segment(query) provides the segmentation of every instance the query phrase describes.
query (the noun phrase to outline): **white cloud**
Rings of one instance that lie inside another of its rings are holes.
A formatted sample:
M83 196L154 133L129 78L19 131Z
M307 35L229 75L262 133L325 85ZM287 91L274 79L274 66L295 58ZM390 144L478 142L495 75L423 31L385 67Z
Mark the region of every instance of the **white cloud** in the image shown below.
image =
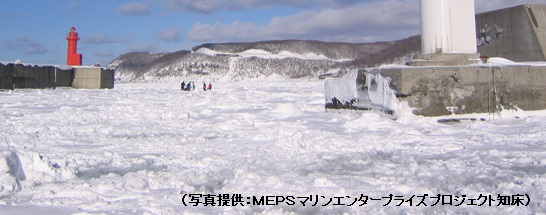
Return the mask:
M328 41L359 42L366 42L399 39L420 33L419 0L402 1L398 0L388 0L386 1L372 1L346 7L319 10L315 11L306 11L283 17L275 17L266 25L260 25L250 22L240 22L207 24L197 23L189 31L188 38L197 41L242 41L276 39L312 39Z
M265 28L250 22L234 22L229 24L217 23L211 25L209 24L196 23L190 30L188 37L190 40L199 41L243 41L252 40L258 38L264 38L265 34L264 35Z
M143 3L137 2L134 2L125 4L119 6L117 10L119 14L130 16L146 15L150 14L150 7L147 5Z
M181 39L181 29L178 27L174 27L176 28L172 28L161 31L156 33L156 37L161 40L164 41L169 42L173 42L180 41Z
M109 50L101 50L94 52L94 56L96 57L103 58L111 58L115 56L115 53L113 51Z
M353 42L367 42L384 41L400 39L420 33L420 0L370 0L366 1L358 0L290 0L264 2L260 0L234 0L231 7L243 8L253 6L262 3L267 6L292 6L296 5L309 7L309 10L286 16L272 18L266 25L260 25L251 21L237 21L229 23L218 22L214 23L195 23L187 34L189 40L201 42L226 42L249 41L284 39L310 39L328 41ZM475 0L476 12L489 11L524 4L543 4L545 0L525 0L521 1L505 0ZM170 3L183 7L190 5L198 7L205 12L210 12L220 7L229 8L224 4L228 1L222 0L193 1L187 0L169 0Z
M14 51L23 50L23 53L28 55L41 54L48 52L48 49L44 47L44 45L37 42L31 39L27 36L20 36L18 37L5 43L4 46L6 49Z
M171 11L192 11L205 13L209 13L219 8L222 4L222 0L202 0L198 1L190 0L167 0L165 4L166 9L170 10Z
M367 2L367 0L278 0L274 1L268 0L198 0L200 1L192 0L167 0L164 4L165 8L171 11L190 11L202 13L211 13L220 9L233 10L247 10L268 8L277 7L308 7L312 6L325 7L335 7L351 5L361 2Z
M101 44L114 43L118 43L123 42L123 39L116 37L109 36L104 34L99 34L95 35L92 35L84 38L83 41L84 43L91 44Z
M143 43L135 43L130 46L129 49L130 52L153 52L157 50L157 46L155 44L147 42Z

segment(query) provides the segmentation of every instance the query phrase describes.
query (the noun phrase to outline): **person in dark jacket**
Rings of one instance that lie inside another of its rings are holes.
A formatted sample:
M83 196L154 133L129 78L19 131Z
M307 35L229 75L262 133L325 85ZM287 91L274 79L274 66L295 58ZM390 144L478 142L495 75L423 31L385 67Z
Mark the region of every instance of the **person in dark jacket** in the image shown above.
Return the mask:
M203 90L206 91L207 90L207 86L205 82L203 82Z
M184 80L181 84L181 90L184 91L185 89L185 84Z

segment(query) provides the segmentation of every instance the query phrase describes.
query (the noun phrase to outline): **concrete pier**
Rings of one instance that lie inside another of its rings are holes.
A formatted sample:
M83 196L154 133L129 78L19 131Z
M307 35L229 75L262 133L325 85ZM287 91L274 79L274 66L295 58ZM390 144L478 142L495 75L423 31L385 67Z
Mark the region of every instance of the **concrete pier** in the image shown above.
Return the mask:
M415 67L381 69L377 69L383 76L392 79L391 86L397 91L396 95L400 101L407 101L410 106L414 108L414 113L426 116L433 116L455 114L482 113L492 113L504 109L510 109L537 110L546 109L546 65L538 66L526 65L489 66L485 65L477 67L473 66L461 67Z
M391 107L385 102L384 95L393 94L400 101L406 101L413 110L414 114L426 116L436 116L456 114L483 113L494 113L498 111L507 109L540 110L546 109L546 63L541 65L521 64L498 66L489 64L466 66L422 67L405 67L377 68L361 69L355 74L353 79L340 83L335 79L327 80L326 88L343 87L351 91L346 93L334 93L326 98L326 108L375 109L390 112L396 112L395 107ZM381 81L388 81L389 88L380 87ZM347 88L346 85L355 85L355 87ZM371 77L376 80L366 80Z
M421 0L422 12L423 52L404 66L380 68L359 69L352 80L346 80L349 76L336 80L327 80L325 89L345 89L326 94L326 108L380 109L384 111L395 112L395 108L385 101L385 96L394 94L399 101L406 101L415 114L430 116L476 113L491 113L507 109L538 110L546 110L546 5L524 5L475 15L476 25L468 22L469 12L473 12L472 0L457 1L453 0ZM476 45L481 55L499 58L491 58L492 62L479 63L480 54L475 52ZM465 18L460 20L452 16L460 13L445 13L445 11L461 11ZM387 81L389 87L379 87L379 83ZM469 30L468 27L476 27L477 31ZM475 40L467 38L476 34ZM455 34L445 32L460 32Z
M108 70L98 67L81 67L59 66L51 66L29 65L8 63L6 64L0 63L0 89L9 89L32 88L37 89L63 87L67 87L93 89L101 89L105 88L110 89L114 87L114 70Z

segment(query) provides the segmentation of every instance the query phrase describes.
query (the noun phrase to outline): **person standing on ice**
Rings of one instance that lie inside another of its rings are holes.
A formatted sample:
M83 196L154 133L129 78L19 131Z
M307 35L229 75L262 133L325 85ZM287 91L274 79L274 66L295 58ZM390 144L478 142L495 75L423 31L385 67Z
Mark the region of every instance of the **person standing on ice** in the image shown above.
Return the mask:
M212 90L212 85L213 84L209 83L207 90L210 90L208 91Z
M195 82L193 81L191 81L192 86L192 90L195 90Z
M185 84L184 80L181 84L181 91L184 91L185 89Z
M203 90L206 91L207 90L207 86L205 82L203 82Z
M192 87L191 88L191 83L190 81L187 85L187 86L186 90L189 91L191 91Z

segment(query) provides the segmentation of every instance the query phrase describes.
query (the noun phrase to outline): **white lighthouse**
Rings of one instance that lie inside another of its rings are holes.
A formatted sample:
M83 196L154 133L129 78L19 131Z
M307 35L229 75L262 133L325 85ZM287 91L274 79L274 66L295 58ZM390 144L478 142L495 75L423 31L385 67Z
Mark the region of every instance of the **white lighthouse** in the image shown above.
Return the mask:
M416 56L414 60L408 63L408 65L424 66L463 65L471 64L478 61L479 55L477 52L475 14L474 0L420 0L421 12L422 46L422 51L421 55Z

